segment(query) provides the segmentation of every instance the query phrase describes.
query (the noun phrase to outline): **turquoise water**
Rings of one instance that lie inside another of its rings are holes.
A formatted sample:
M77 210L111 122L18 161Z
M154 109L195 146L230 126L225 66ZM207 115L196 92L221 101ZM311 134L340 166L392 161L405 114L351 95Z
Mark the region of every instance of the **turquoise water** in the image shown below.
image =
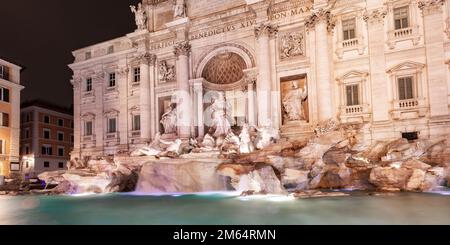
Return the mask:
M69 224L168 224L172 225L191 224L265 224L270 225L293 224L387 224L450 224L450 197L448 193L428 194L402 193L391 196L370 196L363 194L354 194L350 197L342 197L298 199L276 196L245 198L227 194L182 195L164 196L114 195L86 196L42 196L0 197L0 224L48 224L52 225Z

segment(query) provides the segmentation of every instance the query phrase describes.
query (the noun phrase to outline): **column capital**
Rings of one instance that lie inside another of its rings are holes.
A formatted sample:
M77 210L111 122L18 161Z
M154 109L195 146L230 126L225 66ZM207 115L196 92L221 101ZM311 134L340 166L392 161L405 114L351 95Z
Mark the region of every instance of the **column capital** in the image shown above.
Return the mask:
M306 18L305 22L305 26L307 30L311 30L315 28L316 24L323 22L327 23L327 29L330 33L334 29L336 20L331 14L330 10L322 8L318 8L320 9L315 10L311 15Z
M368 23L378 23L383 22L385 17L387 14L387 9L383 7L384 8L380 8L371 10L366 10L363 15L363 19Z
M259 25L255 27L255 37L258 39L263 36L274 37L278 34L278 26L273 25L268 22L264 23L262 23Z
M190 41L180 41L174 45L174 53L176 57L183 56L187 56L190 54L191 50L191 46L189 42Z
M244 75L245 83L250 84L256 84L257 78L259 74L259 73L257 69L249 69L244 71Z
M428 15L442 12L442 7L444 4L445 0L421 0L419 1L418 2L418 8L422 10L422 14L424 15Z
M126 76L128 73L130 69L127 67L123 67L125 68L119 68L117 72L118 76L121 77Z
M147 52L143 53L142 53L137 56L137 60L141 63L139 64L145 64L149 65L154 66L156 61L157 56L155 54L151 54Z

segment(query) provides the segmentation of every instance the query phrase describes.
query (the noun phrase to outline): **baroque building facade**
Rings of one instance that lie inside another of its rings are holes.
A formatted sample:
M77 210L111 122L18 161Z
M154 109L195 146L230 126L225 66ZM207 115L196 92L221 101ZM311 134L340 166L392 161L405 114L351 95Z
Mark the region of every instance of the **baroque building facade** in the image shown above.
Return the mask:
M72 158L108 155L132 149L152 140L158 132L169 138L201 138L210 130L211 108L218 91L224 95L228 121L234 128L246 123L256 126L270 125L278 129L284 138L299 138L312 134L316 124L331 118L353 125L358 129L361 142L369 144L377 140L401 138L427 138L450 133L450 0L231 0L227 1L215 0L145 0L137 7L131 7L136 19L137 30L125 36L74 51L75 62L70 66L74 73L72 82L74 90L74 148ZM176 129L170 129L165 122L175 110Z

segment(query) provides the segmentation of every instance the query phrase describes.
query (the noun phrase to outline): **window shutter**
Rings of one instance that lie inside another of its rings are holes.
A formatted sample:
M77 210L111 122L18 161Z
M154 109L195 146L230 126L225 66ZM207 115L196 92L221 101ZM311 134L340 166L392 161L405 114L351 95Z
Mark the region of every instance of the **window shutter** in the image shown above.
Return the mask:
M2 113L2 126L7 127L9 127L9 114L7 113Z
M407 95L406 99L412 99L414 98L413 91L413 82L411 77L407 77L409 78L405 78L406 88L406 97Z
M352 93L352 88L351 86L347 86L346 88L347 102L347 106L352 106L353 104L352 98L353 100Z
M9 89L3 88L3 101L8 102L10 102L10 98L8 97L10 97L9 93Z

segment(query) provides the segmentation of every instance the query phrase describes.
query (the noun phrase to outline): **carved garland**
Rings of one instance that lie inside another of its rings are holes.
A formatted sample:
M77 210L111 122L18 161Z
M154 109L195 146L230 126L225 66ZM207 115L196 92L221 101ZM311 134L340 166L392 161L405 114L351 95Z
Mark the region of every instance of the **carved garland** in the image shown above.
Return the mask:
M423 14L431 14L442 10L442 6L443 6L445 1L443 0L422 0L418 2L418 7L421 9Z
M381 9L377 9L370 11L366 11L363 15L363 17L364 21L372 23L381 22L382 22L387 14L387 10L384 8L379 8Z

